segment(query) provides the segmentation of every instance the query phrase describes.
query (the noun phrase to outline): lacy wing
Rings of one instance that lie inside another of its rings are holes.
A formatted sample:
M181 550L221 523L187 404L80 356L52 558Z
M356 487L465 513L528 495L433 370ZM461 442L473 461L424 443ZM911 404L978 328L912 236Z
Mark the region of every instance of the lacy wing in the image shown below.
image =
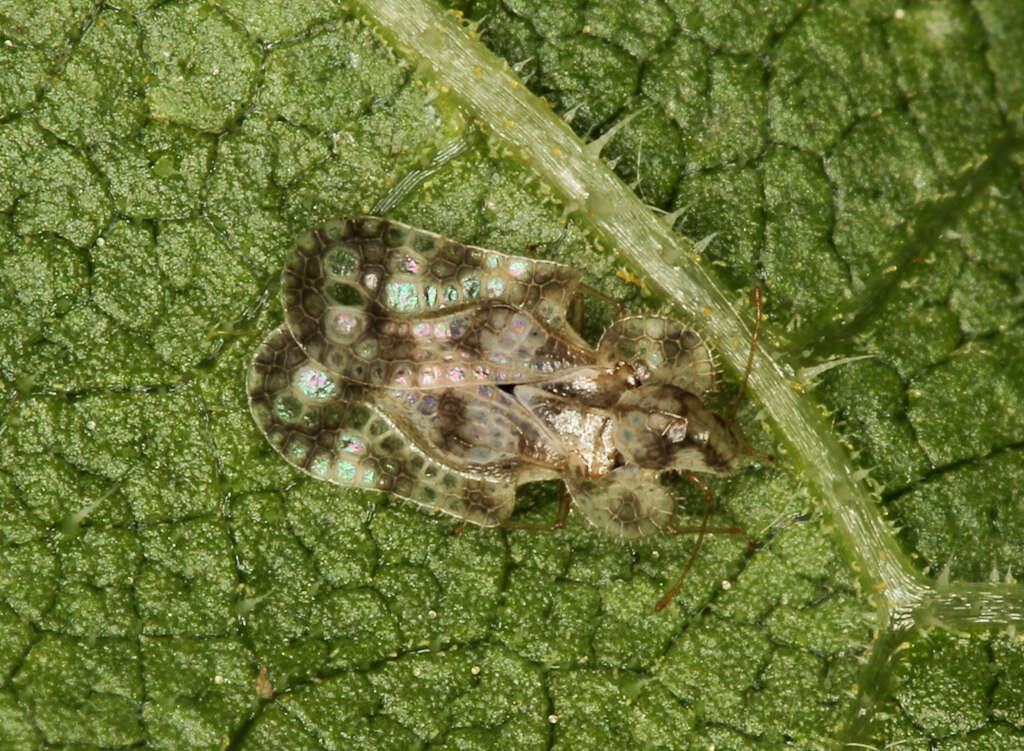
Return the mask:
M384 491L482 526L497 526L510 516L515 504L515 477L495 471L489 476L460 472L435 460L413 441L376 405L372 389L334 377L306 356L284 325L269 334L253 358L247 380L250 408L256 422L274 448L292 465L312 476L340 486Z

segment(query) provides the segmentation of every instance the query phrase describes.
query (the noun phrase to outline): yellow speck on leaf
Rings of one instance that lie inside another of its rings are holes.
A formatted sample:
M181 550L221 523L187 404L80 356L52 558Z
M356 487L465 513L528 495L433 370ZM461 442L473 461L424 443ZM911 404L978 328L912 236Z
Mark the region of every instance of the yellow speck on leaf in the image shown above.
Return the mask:
M638 277L626 268L621 268L615 271L616 277L620 278L628 284L632 284L637 286L641 289L641 293L645 296L651 294L650 293L646 286L645 279L641 277Z

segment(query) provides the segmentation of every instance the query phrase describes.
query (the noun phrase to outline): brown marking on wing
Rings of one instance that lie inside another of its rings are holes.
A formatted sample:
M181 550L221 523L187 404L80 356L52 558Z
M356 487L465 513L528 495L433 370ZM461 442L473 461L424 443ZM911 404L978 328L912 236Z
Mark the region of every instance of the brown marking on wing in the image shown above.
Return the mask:
M437 411L438 429L441 439L442 446L447 452L460 455L473 446L462 434L462 430L466 423L466 404L453 390L449 389L443 392L439 398Z

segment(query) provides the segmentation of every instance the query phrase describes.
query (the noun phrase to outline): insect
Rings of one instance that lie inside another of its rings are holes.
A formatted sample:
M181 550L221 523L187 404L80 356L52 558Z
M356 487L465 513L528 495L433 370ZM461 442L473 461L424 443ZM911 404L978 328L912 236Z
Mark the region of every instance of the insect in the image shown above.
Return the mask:
M742 448L729 423L709 409L702 400L714 383L715 371L709 349L696 332L666 317L622 316L608 327L594 348L567 323L567 310L582 282L569 266L477 248L393 221L373 217L337 218L301 235L284 267L281 286L286 322L268 335L252 360L247 383L251 413L273 447L292 465L319 479L342 486L384 491L479 526L561 527L572 504L600 532L630 540L665 531L698 533L717 532L745 535L737 528L708 528L706 511L700 528L674 528L675 496L658 480L666 472L684 473L704 488L709 505L710 489L692 473L734 474ZM517 485L550 478L563 478L568 490L554 525L511 524ZM682 578L658 606L659 610L676 592Z

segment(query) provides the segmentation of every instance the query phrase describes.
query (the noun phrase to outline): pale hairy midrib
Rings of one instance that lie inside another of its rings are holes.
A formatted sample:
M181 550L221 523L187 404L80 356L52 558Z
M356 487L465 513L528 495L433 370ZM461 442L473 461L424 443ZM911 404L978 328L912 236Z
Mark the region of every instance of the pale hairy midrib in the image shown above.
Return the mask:
M595 148L588 148L547 104L526 89L503 60L492 53L450 13L428 0L359 0L365 14L399 50L425 62L438 83L463 102L500 141L562 195L568 206L613 250L643 273L647 285L658 290L696 322L734 372L744 371L751 332L723 290L705 270L690 241L672 232L601 160ZM936 586L917 572L880 514L875 500L858 478L858 470L811 398L806 396L765 341L750 376L749 387L765 407L794 464L820 498L863 581L887 601L887 624L899 629L938 622L952 628L967 629L1024 622L1024 587L1017 585Z

